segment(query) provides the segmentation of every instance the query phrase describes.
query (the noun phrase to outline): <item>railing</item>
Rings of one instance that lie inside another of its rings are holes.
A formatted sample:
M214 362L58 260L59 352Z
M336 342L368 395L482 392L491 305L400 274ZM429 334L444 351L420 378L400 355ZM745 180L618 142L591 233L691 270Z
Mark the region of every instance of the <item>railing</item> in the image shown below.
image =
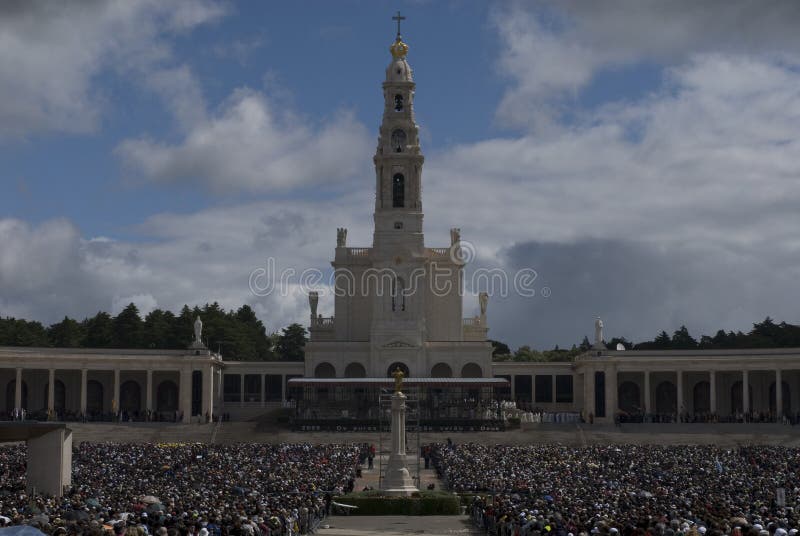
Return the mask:
M449 257L450 253L450 248L428 248L428 250L432 256L445 257Z
M482 327L482 325L481 318L477 316L473 317L465 318L463 320L463 324L464 326L475 327Z
M361 247L363 248L347 248L348 256L355 257L368 257L370 254L371 248Z
M312 328L323 329L330 329L334 327L334 317L324 317L320 316L316 317L312 323Z

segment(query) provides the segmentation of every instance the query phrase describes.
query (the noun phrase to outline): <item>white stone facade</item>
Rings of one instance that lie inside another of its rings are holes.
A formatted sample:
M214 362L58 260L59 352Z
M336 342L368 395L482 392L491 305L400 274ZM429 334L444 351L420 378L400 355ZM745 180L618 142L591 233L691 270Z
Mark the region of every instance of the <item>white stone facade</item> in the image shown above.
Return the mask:
M316 315L318 295L310 295L311 317L310 326L311 340L306 348L305 376L326 377L386 377L398 365L413 377L446 376L490 377L491 347L486 340L487 331L484 296L480 317L462 319L463 267L459 229L451 229L451 242L447 247L429 248L424 244L422 198L422 169L424 158L420 150L418 129L414 115L415 87L412 70L405 57L407 46L398 39L392 47L393 59L387 68L383 89L385 103L374 162L376 174L373 242L371 247L347 247L345 229L339 229L333 265L336 274L335 313L330 319Z

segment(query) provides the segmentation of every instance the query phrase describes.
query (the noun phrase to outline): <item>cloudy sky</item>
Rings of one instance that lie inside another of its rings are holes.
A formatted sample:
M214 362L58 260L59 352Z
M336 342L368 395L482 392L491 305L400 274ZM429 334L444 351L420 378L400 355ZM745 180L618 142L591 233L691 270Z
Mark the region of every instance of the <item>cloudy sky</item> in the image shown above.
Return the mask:
M307 302L295 280L269 296L254 296L248 284L250 273L275 258L277 269L328 269L338 227L349 227L348 245L370 245L374 179L371 160L382 109L381 83L394 30L391 14L399 7L407 17L403 30L417 84L416 109L423 135L426 243L434 247L449 244L448 228L458 225L477 253L470 269L536 270L535 296L493 295L489 307L491 336L515 346L569 346L591 332L594 316L603 316L607 335L642 340L686 324L695 335L720 328L745 330L765 316L800 323L800 33L800 3L788 0L542 2L451 1L232 3L210 0L41 2L21 0L0 5L0 315L54 322L66 315L80 318L134 301L143 311L216 301L230 308L249 302L272 331L307 317ZM478 300L468 295L464 314L474 314ZM321 300L321 313L333 314L331 300Z

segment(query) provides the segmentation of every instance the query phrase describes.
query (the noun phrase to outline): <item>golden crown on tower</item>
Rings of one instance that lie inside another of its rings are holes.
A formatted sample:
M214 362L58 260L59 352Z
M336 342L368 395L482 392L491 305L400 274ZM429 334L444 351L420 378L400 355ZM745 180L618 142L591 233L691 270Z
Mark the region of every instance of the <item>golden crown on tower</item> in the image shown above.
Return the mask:
M395 41L390 47L390 51L392 55L395 59L402 59L406 57L409 48L407 44L403 42L401 37L399 35Z

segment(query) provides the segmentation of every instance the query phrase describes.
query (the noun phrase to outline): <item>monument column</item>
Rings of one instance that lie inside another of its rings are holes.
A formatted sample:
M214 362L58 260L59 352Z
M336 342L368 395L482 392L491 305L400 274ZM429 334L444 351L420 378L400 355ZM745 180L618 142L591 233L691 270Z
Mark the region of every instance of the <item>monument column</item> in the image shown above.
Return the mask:
M23 369L20 367L16 367L15 392L15 407L22 410L22 373Z
M650 370L644 370L644 410L646 415L652 414L651 407L651 393L650 374Z
M418 490L414 484L406 465L405 425L406 397L401 391L403 376L403 372L398 368L393 374L395 381L395 391L391 398L391 448L384 480L383 479L384 492L389 495L410 495Z
M145 394L146 400L145 407L146 411L151 412L153 406L152 401L153 375L152 370L148 369L146 373L146 390Z
M717 411L717 404L716 381L716 371L713 370L709 371L710 395L710 412L714 415Z
M54 417L54 391L55 373L55 369L49 369L48 384L48 402L47 406L48 416L48 420L52 420Z
M88 373L88 369L82 369L81 372L80 397L80 413L85 416L87 407L87 395Z
M776 422L780 422L783 415L783 404L782 381L782 371L778 368L775 372L775 376L776 410L775 409Z

